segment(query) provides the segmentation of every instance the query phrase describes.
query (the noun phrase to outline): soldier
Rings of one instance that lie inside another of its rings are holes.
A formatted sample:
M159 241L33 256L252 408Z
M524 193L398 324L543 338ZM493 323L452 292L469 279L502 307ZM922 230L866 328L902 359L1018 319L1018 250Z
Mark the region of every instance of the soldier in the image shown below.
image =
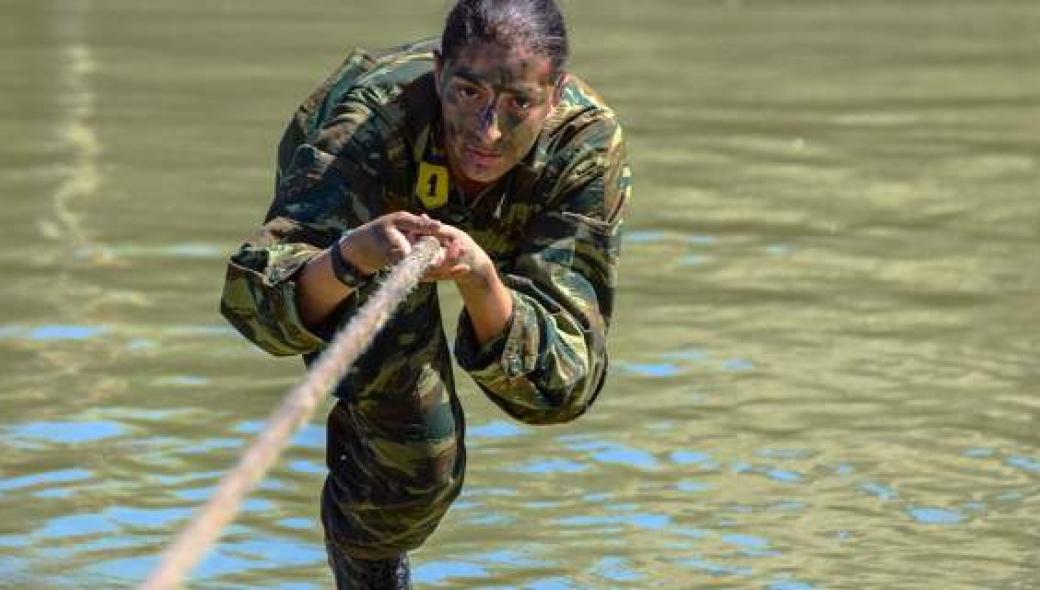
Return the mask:
M327 460L329 472L322 494L322 516L329 559L339 588L410 588L407 551L417 548L432 533L461 488L465 463L463 411L453 383L449 347L442 329L437 296L438 282L454 282L464 303L454 348L456 360L491 400L515 418L531 424L564 423L584 413L602 388L607 364L605 341L612 310L620 224L630 185L621 129L613 113L583 81L563 71L568 52L564 20L554 0L458 0L448 15L440 42L424 41L376 54L357 50L297 109L280 144L275 197L261 229L230 258L221 309L228 321L264 350L276 355L303 355L308 364L374 291L381 276L423 235L437 236L447 252L442 263L430 271L334 391L338 401L328 417Z

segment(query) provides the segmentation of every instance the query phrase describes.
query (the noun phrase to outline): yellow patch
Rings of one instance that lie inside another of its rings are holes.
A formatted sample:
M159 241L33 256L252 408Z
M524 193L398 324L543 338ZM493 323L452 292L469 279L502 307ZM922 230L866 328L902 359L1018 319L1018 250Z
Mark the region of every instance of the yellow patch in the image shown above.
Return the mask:
M444 166L422 161L419 166L418 178L415 189L415 193L427 209L435 209L443 206L447 203L449 194L449 170Z

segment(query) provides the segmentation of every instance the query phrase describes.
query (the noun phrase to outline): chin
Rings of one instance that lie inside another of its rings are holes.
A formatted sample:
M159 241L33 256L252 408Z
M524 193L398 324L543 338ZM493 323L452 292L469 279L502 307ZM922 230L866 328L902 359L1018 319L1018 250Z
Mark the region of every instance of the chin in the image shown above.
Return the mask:
M458 172L463 176L465 181L484 185L496 182L510 171L517 162L510 162L508 158L502 157L493 160L482 162L476 161L468 156L462 144L453 147L450 151L457 165Z
M488 167L468 165L464 165L462 171L468 180L479 183L488 184L496 181L503 177L509 170L509 166Z
M484 169L477 170L469 170L465 171L467 178L472 181L485 184L489 184L498 180L505 175L505 171L491 171Z

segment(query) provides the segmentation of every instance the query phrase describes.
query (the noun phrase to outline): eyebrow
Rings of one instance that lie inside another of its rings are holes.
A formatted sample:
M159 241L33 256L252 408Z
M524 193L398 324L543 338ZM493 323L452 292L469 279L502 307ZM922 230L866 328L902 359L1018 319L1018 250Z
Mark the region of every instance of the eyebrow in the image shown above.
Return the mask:
M538 92L532 88L517 86L499 86L495 84L488 84L495 90L508 92L514 94L522 95L529 98L533 98ZM487 84L487 82L479 77L474 73L464 67L460 67L453 72L452 76L460 78L472 84L479 86Z

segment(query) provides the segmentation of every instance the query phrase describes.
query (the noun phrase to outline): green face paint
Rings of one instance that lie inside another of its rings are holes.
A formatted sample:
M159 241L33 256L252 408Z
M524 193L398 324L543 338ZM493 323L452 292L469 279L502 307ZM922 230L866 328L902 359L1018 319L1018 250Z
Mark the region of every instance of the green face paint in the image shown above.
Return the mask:
M464 48L451 60L438 64L438 92L441 98L444 137L443 141L453 176L467 194L473 194L499 179L523 159L533 146L553 106L557 79L549 59L522 48L508 48L495 44L479 43Z

